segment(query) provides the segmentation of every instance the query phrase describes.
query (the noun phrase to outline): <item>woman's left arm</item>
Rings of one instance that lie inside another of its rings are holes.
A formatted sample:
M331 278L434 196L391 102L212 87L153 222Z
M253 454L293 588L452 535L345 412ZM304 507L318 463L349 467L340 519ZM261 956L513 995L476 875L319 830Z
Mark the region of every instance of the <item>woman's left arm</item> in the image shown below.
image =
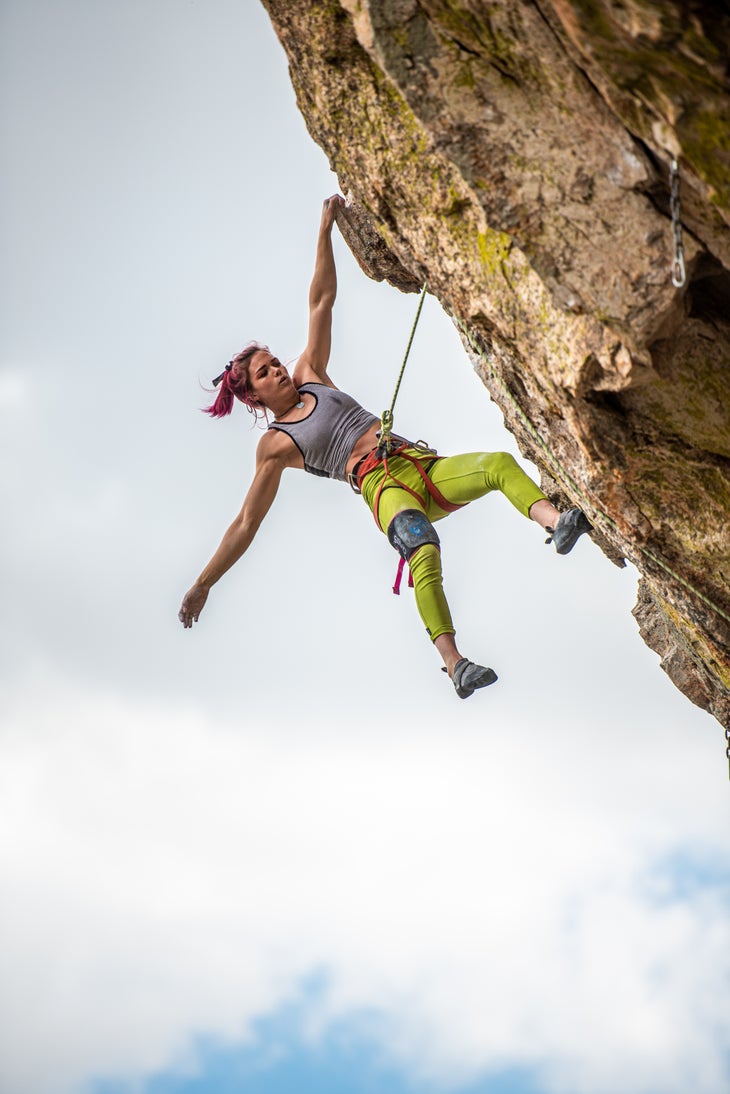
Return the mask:
M297 361L293 376L295 384L299 385L310 380L328 382L327 371L331 346L332 311L338 289L331 235L337 209L345 200L339 195L334 195L324 202L318 238L315 267L309 293L309 325L307 346Z

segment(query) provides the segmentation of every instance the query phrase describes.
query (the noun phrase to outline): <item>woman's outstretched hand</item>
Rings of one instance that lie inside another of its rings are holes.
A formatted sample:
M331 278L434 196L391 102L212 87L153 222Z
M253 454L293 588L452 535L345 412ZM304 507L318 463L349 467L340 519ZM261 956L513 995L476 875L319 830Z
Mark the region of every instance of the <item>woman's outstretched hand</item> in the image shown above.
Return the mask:
M321 229L325 230L329 230L333 225L338 207L345 207L345 200L340 194L336 194L324 200L323 207L321 225Z
M192 627L193 622L197 622L200 614L206 602L209 590L204 586L196 584L185 595L178 616L184 627L188 628Z

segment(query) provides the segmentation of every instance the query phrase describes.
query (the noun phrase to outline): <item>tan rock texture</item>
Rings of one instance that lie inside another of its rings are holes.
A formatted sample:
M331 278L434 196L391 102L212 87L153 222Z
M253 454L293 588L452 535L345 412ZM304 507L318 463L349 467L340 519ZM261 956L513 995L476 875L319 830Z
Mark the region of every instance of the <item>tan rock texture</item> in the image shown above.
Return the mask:
M287 54L298 103L313 138L322 146L352 203L339 220L344 235L366 273L412 293L425 281L457 323L468 353L524 453L542 468L543 488L557 503L581 505L595 526L594 538L614 562L630 559L642 574L635 616L645 639L680 690L726 725L730 723L730 17L726 3L665 0L263 0ZM670 213L670 163L679 161L681 228L688 280L678 289L671 281L676 235Z

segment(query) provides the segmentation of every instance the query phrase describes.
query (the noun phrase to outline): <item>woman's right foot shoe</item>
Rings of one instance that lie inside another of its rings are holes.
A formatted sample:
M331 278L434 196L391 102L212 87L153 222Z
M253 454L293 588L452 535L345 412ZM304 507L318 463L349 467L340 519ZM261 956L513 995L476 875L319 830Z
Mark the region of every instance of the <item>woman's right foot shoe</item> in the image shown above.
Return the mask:
M498 678L493 669L478 665L465 658L463 658L456 663L452 679L457 695L461 698L471 697L475 690L485 687L495 682Z
M560 517L554 530L549 527L545 529L551 534L545 544L554 543L557 553L563 555L570 552L581 535L592 530L592 526L579 508L572 508L563 513Z

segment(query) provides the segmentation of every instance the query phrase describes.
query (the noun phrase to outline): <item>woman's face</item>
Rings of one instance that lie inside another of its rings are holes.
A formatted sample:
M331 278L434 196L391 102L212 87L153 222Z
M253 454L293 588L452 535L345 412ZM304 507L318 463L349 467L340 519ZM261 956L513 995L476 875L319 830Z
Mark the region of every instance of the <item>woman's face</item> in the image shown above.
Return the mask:
M267 350L257 350L250 358L248 364L248 388L253 399L261 405L273 410L277 406L281 405L282 401L290 399L296 390L286 368Z

